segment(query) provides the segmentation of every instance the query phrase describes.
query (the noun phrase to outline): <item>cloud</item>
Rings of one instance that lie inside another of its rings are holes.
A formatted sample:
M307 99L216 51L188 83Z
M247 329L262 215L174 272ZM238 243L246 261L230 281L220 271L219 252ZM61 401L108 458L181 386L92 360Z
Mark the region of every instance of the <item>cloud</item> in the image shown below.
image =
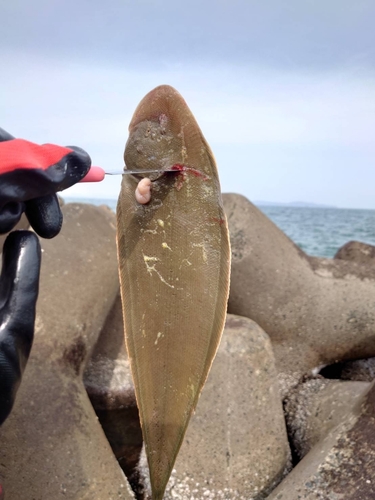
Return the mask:
M93 162L109 170L121 168L128 124L136 105L147 92L159 84L167 83L177 88L189 104L217 158L223 190L240 192L250 198L289 201L297 199L347 206L375 207L374 143L372 135L375 128L375 60L372 39L372 22L375 6L371 0L318 2L290 0L286 2L216 1L199 2L195 0L181 6L179 2L140 1L136 2L115 0L107 5L97 0L55 2L36 0L31 4L17 0L0 5L2 24L0 99L2 114L1 126L18 136L37 142L80 145L91 154ZM87 197L117 197L121 179L110 178L101 184L75 186L66 194Z
M375 57L373 39L373 20L375 16L375 3L371 0L332 0L325 2L290 0L270 0L263 2L251 0L192 0L184 3L171 0L113 0L107 3L100 0L67 0L63 2L11 0L0 5L0 17L2 21L2 48L22 49L27 52L88 61L103 61L159 68L161 61L173 61L184 60L188 62L207 61L211 63L229 62L243 64L262 64L286 69L301 68L326 69L332 67L357 64L375 68Z

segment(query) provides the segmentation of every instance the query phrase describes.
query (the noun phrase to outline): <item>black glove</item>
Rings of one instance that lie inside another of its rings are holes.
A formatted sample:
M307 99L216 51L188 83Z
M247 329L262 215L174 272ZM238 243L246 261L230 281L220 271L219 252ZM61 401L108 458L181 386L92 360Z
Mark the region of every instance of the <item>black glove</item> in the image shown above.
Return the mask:
M34 230L41 236L45 238L52 238L60 231L62 223L62 216L57 197L55 193L71 186L80 181L90 169L91 160L88 154L80 148L74 147L62 147L49 144L39 145L20 139L16 139L0 128L0 233L9 232L17 223L24 211Z
M38 295L41 252L38 236L29 231L15 231L9 234L3 246L3 262L0 280L0 426L8 416L12 408L25 366L29 356L33 340L36 302Z

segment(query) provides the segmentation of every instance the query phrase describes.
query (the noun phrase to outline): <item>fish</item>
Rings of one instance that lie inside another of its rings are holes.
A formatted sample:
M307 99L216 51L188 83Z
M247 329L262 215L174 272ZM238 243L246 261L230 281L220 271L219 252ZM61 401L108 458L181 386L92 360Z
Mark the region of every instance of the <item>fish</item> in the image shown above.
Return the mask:
M147 94L138 105L131 120L124 156L125 164L131 170L144 171L153 169L170 170L174 172L147 175L151 180L151 200L145 204L138 203L134 195L140 176L124 175L117 205L117 249L126 346L128 352L150 475L153 500L162 500L171 473L190 419L196 406L218 348L224 327L229 290L231 254L227 222L223 207L218 172L213 154L185 100L172 86L161 85Z

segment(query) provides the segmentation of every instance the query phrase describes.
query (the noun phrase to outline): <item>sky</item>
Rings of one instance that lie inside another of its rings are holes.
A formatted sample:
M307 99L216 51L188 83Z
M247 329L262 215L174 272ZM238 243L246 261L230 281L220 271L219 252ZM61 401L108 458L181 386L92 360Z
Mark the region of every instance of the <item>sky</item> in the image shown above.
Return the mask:
M197 120L216 157L223 192L239 192L252 201L292 202L296 201L313 202L351 208L375 208L375 42L374 34L375 0L203 0L152 0L13 0L0 2L1 35L0 54L0 126L15 136L37 142L80 146L90 154L93 163L109 171L122 169L124 148L131 116L143 96L159 84L171 84L182 94ZM102 183L77 185L65 191L62 196L90 198L117 198L122 176L108 177Z

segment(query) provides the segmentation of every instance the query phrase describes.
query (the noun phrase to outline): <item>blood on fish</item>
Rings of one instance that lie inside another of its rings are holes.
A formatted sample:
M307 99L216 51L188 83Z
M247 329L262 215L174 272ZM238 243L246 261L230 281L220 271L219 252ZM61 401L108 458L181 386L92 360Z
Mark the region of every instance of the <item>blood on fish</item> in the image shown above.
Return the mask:
M202 172L192 167L177 163L177 164L172 165L171 170L177 171L180 174L182 174L182 179L181 179L177 182L176 189L179 190L181 189L183 182L186 178L187 173L194 175L196 177L203 178L201 179L205 181L210 179L209 178L208 176Z
M219 225L223 225L225 223L225 219L221 218L212 218L213 221L219 223Z
M174 164L171 168L171 170L182 171L186 169L187 168L183 165L179 164Z

